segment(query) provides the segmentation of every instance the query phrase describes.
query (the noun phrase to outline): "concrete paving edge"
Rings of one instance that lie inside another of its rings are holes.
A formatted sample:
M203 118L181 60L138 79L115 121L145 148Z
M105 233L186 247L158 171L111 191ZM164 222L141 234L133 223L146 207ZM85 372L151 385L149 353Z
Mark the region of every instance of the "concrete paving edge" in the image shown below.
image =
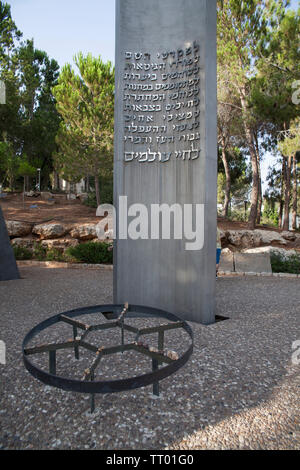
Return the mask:
M23 261L17 261L18 268L27 267L35 267L55 269L61 268L68 269L92 269L96 270L100 269L102 270L113 271L113 265L95 264L74 263L70 263L50 261L37 261L25 260Z

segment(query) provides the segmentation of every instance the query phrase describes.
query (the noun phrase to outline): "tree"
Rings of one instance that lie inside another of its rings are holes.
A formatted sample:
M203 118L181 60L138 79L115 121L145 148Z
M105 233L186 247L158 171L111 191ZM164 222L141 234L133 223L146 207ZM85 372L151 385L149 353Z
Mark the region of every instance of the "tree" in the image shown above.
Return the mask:
M275 1L271 0L253 0L245 2L238 0L219 0L218 5L218 60L227 76L232 90L238 95L242 111L244 131L244 137L250 156L252 168L252 182L251 205L249 220L249 228L253 229L256 223L259 194L260 175L257 149L254 130L256 126L257 115L253 111L250 104L250 100L255 76L255 66L261 49L270 37L269 27L284 16L285 9L289 2L282 0Z
M83 177L89 175L95 177L95 189L98 206L100 204L100 198L99 177L102 172L112 171L113 126L114 108L114 69L110 62L104 63L100 58L93 58L91 54L85 56L81 52L73 58L78 71L77 75L69 64L65 65L62 70L58 81L58 85L54 87L53 91L57 104L57 109L63 118L57 138L59 149L56 159L59 164L64 166L66 172L71 170L71 172L78 171L77 176Z
M283 155L283 156L287 158L285 192L284 213L283 230L289 230L289 215L290 209L291 187L291 179L292 161L293 163L293 177L294 181L293 190L293 213L292 228L296 230L297 212L297 195L298 191L297 186L297 153L300 149L300 119L298 118L297 120L293 121L290 128L288 132L286 132L286 136L283 141L278 144L279 149Z
M17 29L11 17L9 6L0 1L0 80L4 80L6 87L6 104L0 107L0 140L9 146L10 178L6 169L6 178L11 187L17 173L16 169L18 156L26 153L29 161L32 165L41 167L44 185L48 186L50 173L53 169L52 160L52 153L56 150L55 137L57 133L60 119L56 110L54 98L51 89L57 82L59 66L55 60L50 60L45 52L35 49L33 40L20 43L21 34ZM27 184L30 176L26 176ZM15 172L13 178L11 171Z
M225 180L223 212L223 216L227 218L231 194L231 184L230 159L234 153L233 149L235 144L237 135L241 135L241 110L237 96L230 92L230 88L228 85L226 75L224 74L221 65L218 68L218 143L221 150L221 156L225 174Z
M25 206L25 201L26 181L26 177L30 177L35 175L36 173L36 168L35 168L29 163L28 158L25 154L20 160L19 164L18 173L19 175L23 177L23 182L24 180L23 187L23 206Z

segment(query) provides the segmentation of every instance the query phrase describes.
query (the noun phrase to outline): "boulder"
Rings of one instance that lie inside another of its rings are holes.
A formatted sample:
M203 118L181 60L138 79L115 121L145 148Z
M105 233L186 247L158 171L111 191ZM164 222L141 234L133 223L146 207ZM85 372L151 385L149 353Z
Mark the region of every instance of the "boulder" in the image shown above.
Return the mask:
M16 238L11 241L12 245L15 246L22 248L26 248L27 249L32 250L34 245L35 240L34 239L26 238Z
M67 233L68 233L68 229L64 226L60 224L56 224L54 223L52 224L42 224L34 226L32 232L33 233L39 236L41 240L50 239L54 239L59 238L63 236Z
M296 240L297 236L298 235L294 232L287 231L283 231L281 234L281 235L284 239L288 241L292 241L292 242Z
M254 231L259 234L261 236L261 240L262 244L269 245L273 243L274 242L278 243L282 245L286 245L288 243L287 242L283 237L281 233L275 231L259 230L258 229Z
M84 225L79 225L73 228L70 233L71 237L76 239L85 241L92 240L96 238L97 238L96 228L96 224L82 224Z
M77 246L79 243L79 241L75 239L57 239L53 240L45 240L41 241L41 245L48 250L55 249L63 253L67 248Z
M275 231L270 231L257 229L255 230L230 230L226 232L226 236L229 244L236 248L241 250L245 248L253 248L258 247L262 245L270 245L273 243L277 243L283 245L287 245L287 240L279 233Z
M8 234L10 238L18 238L29 235L31 233L32 229L32 224L26 223L27 222L11 221L7 221L6 223Z
M229 243L235 247L241 249L243 248L259 246L261 243L261 237L260 233L256 233L261 231L259 231L253 230L255 231L247 230L240 230L236 231L234 230L230 230L226 232L226 236Z
M299 254L300 253L295 250L289 250L282 248L270 246L266 246L262 247L254 248L250 249L246 249L242 251L244 253L257 254L259 253L280 254L286 259L292 256Z
M53 197L52 193L44 191L43 190L40 194L42 200L48 201L48 200L53 198Z
M80 193L77 197L82 203L86 201L88 198L88 193Z

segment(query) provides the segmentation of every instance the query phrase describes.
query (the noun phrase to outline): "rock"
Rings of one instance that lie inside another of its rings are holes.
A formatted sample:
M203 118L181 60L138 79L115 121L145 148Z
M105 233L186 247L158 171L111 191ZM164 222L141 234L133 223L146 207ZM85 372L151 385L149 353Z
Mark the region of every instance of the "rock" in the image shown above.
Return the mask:
M55 239L63 236L68 232L67 228L60 224L41 224L33 227L32 233L39 235L41 240L48 239Z
M179 355L174 351L167 351L167 354L166 352L167 357L175 361L179 359Z
M6 224L8 232L8 235L12 238L21 237L26 236L30 234L32 230L32 224L16 221L7 221Z
M22 248L26 248L27 249L32 250L34 245L35 240L34 239L26 238L25 239L21 238L16 238L11 241L13 246L17 246Z
M265 247L261 247L255 248L242 250L243 253L266 253L273 254L271 253L277 254L275 253L280 254L286 259L290 257L291 256L300 255L298 254L300 253L295 250L289 250L282 248L270 246L263 246Z
M67 194L67 200L76 200L76 195L72 193L68 193L70 194Z
M262 244L269 245L274 242L276 242L280 244L285 245L287 244L287 241L283 238L281 234L275 231L259 230L255 230L255 232L259 234L261 237Z
M46 200L45 201L53 198L53 197L52 193L48 192L42 191L40 194L42 200Z
M82 193L77 196L77 197L82 203L86 201L88 198L88 194L86 193Z
M291 241L295 241L297 237L297 236L294 232L284 231L281 234L281 236L286 240Z
M242 248L259 246L261 243L261 237L260 233L256 233L259 231L243 230L236 231L230 230L226 232L226 235L229 243L234 246L238 248Z
M72 237L73 238L85 241L90 240L97 238L96 228L96 224L82 224L84 225L80 225L73 228L70 233Z
M28 197L35 197L36 195L36 193L32 190L28 192L25 192L25 196Z
M255 230L237 230L239 231L231 230L227 231L226 234L228 242L234 247L240 249L249 248L253 248L258 247L262 245L269 245L275 242L286 246L287 242L279 232L273 231L261 230L257 229Z
M41 241L41 245L48 250L55 249L63 253L67 248L77 246L79 243L79 241L75 239L57 239L53 240L49 239L51 240L45 240Z

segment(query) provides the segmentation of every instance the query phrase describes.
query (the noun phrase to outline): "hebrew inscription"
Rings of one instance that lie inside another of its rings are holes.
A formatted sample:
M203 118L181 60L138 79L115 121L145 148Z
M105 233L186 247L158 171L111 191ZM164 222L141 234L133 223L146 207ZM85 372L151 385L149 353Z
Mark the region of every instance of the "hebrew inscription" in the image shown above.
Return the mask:
M123 109L124 115L124 162L152 163L157 162L166 164L172 159L178 159L192 162L200 157L200 45L195 41L186 47L170 51L159 52L153 55L147 52L125 52Z

